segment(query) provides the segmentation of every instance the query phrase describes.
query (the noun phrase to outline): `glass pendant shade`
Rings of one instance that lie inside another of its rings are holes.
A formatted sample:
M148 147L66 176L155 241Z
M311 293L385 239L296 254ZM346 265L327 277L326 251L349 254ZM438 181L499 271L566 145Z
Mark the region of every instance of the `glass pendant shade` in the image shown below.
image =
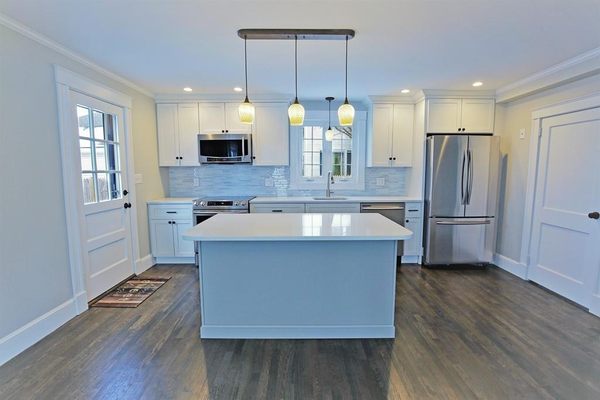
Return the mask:
M288 109L288 113L290 125L294 126L298 126L303 125L305 112L304 107L299 103L297 97L294 102Z
M334 132L330 126L327 131L325 133L325 138L326 140L331 142L333 140L334 136Z
M353 106L349 103L347 98L344 103L339 107L338 112L339 124L342 126L352 126L355 114L355 110Z
M254 122L255 112L255 108L253 104L249 100L247 96L244 102L240 104L238 110L240 122L246 124L251 124Z

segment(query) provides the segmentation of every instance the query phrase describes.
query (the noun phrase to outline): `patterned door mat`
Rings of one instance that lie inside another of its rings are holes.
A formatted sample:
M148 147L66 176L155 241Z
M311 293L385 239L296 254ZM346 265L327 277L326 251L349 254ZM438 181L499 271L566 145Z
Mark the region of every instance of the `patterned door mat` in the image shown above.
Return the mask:
M136 308L149 297L165 283L171 278L169 277L166 278L162 277L140 277L139 276L130 279L114 289L108 292L89 307L130 308Z

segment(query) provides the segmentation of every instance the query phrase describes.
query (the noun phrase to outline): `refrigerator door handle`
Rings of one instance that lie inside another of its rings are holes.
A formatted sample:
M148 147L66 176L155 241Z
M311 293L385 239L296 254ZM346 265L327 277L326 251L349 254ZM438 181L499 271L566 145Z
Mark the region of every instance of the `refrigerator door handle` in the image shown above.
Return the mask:
M462 164L461 175L461 184L460 182L461 188L461 205L465 205L466 203L466 197L464 181L465 168L466 156L466 152L463 152Z
M436 225L489 225L491 222L491 220L486 220L482 221L436 221Z
M467 162L468 160L467 169L467 197L466 204L469 205L471 201L472 190L473 186L473 178L474 174L473 167L474 163L473 162L473 156L471 150L467 150Z

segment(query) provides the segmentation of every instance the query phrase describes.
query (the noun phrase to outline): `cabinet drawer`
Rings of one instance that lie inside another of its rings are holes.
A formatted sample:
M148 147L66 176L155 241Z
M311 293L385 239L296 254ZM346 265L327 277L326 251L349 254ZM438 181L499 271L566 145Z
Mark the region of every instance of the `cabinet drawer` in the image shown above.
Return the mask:
M309 203L310 204L306 204L306 212L311 213L360 213L360 203L347 203L329 204L325 204L317 203L313 204Z
M174 206L152 205L149 210L149 215L151 219L169 219L173 220L178 219L184 219L190 221L192 220L192 206Z
M420 202L406 202L405 205L405 216L407 217L418 218L422 217L422 203Z
M253 213L305 213L305 208L304 204L251 204L250 207L250 212Z

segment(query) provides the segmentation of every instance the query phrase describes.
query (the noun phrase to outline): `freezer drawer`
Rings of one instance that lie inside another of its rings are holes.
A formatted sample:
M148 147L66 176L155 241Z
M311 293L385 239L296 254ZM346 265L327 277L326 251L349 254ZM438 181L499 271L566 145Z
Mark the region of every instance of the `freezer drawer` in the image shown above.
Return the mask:
M427 218L426 251L424 263L429 265L444 264L456 264L487 263L492 261L492 240L495 227L495 218Z

